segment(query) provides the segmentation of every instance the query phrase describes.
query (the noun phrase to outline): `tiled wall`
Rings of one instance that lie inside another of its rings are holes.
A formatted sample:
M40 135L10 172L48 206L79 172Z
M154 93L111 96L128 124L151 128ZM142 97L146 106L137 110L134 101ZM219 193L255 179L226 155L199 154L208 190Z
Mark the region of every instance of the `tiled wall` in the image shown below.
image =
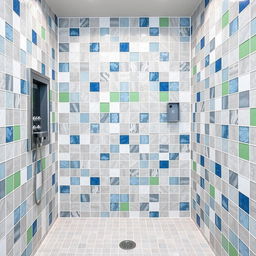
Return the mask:
M256 255L256 89L256 1L250 0L239 1L217 0L204 0L192 17L192 71L193 75L192 82L192 175L192 217L215 251L216 255L236 255L249 256Z
M43 0L39 1L0 0L0 255L17 256L22 255L27 256L33 253L57 216L57 193L56 174L57 166L56 120L57 104L56 97L57 85L56 81L58 52L57 51L57 34L56 17L49 9ZM35 154L27 150L27 119L29 86L26 74L26 69L31 67L51 77L51 145L45 147L43 151L43 158L36 163L44 173L43 199L40 206L35 206L33 190L34 186Z
M142 17L138 18L59 18L59 124L60 186L60 217L152 217L190 216L190 57L190 18L181 18L157 17L155 18ZM177 123L168 123L166 114L167 102L180 102L181 120Z

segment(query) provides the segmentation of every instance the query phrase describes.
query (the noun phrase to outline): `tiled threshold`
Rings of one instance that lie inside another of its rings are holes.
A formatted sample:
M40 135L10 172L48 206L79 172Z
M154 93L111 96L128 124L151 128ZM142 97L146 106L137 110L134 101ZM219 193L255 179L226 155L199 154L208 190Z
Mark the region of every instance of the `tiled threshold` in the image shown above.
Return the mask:
M141 218L135 219L123 218L81 218L77 219L65 218L59 218L54 225L37 252L35 256L76 256L80 255L89 256L118 256L116 255L146 256L215 256L208 244L199 231L196 226L190 218L184 218L174 219L170 218L148 219ZM127 239L134 240L137 245L135 249L128 251L123 250L119 248L119 242Z

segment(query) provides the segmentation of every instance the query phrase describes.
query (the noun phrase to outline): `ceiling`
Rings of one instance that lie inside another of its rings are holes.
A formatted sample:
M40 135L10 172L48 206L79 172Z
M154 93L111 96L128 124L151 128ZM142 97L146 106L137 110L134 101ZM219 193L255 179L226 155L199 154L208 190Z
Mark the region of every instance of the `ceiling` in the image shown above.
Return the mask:
M57 16L62 17L110 17L117 16L115 17L125 16L129 17L140 16L191 16L196 7L202 0L45 0L56 14Z

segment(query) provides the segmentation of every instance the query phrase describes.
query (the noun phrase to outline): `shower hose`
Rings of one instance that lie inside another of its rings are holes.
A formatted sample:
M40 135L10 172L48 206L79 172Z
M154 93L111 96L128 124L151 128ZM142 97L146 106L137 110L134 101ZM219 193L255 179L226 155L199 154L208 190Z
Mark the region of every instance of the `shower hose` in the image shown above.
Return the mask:
M41 175L41 187L39 191L40 191L38 194L37 189L37 163L42 157L42 151L43 141L43 137L37 137L36 146L36 157L35 174L34 190L35 196L35 203L38 205L40 205L42 197L42 192L44 180L44 177L43 170L40 171ZM38 150L39 152L39 159L38 156Z

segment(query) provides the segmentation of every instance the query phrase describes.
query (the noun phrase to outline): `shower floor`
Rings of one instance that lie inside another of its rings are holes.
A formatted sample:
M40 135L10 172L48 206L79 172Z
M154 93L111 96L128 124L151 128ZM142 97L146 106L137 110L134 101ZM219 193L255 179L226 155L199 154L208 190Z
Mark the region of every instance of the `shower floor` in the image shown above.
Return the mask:
M51 230L48 234L37 252L36 256L76 256L80 255L89 256L115 256L119 255L140 256L213 256L213 252L191 219L187 218L171 219L164 218L156 219L147 219L111 218L107 219L103 218L69 219L60 218L55 223ZM127 239L135 241L137 245L135 249L129 251L125 251L119 248L119 242Z

